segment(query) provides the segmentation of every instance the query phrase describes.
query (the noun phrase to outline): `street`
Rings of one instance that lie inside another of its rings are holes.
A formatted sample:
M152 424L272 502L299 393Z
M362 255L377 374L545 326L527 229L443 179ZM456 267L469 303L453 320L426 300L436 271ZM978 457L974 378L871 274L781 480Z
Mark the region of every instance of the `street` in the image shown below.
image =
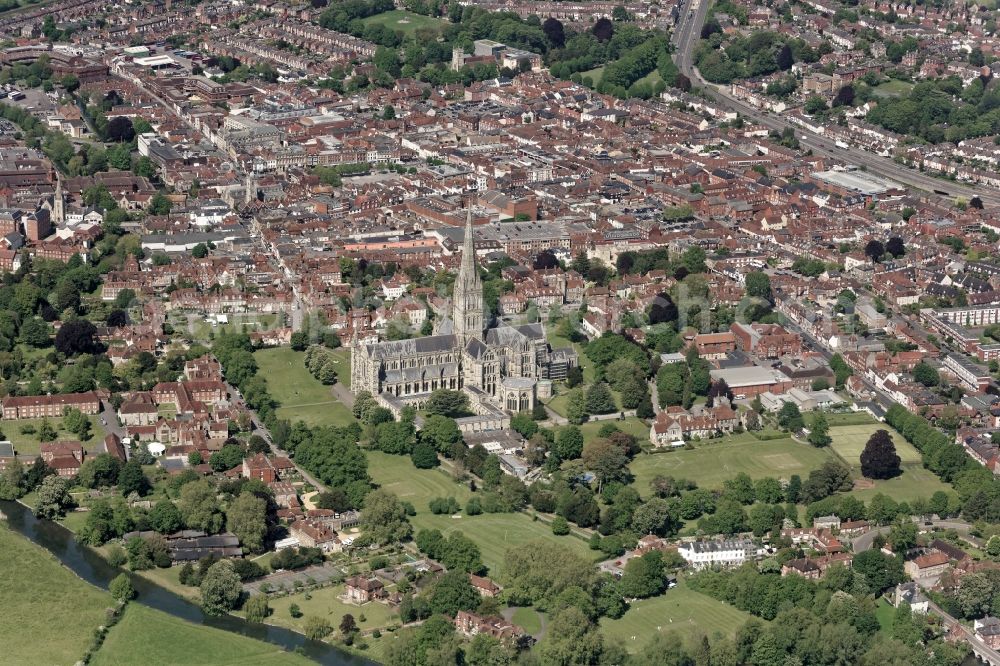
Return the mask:
M937 190L968 199L978 196L984 203L1000 204L1000 193L987 188L970 186L935 177L896 163L892 160L865 151L859 148L843 149L836 147L832 141L812 134L776 115L763 111L735 98L722 86L709 83L701 76L694 63L694 51L700 39L700 33L706 19L710 4L709 0L690 0L689 12L683 11L671 38L677 49L675 59L678 69L690 79L693 84L700 86L705 96L719 102L754 122L780 132L788 127L794 129L803 149L811 149L813 153L837 159L846 163L863 167L870 172L930 193Z

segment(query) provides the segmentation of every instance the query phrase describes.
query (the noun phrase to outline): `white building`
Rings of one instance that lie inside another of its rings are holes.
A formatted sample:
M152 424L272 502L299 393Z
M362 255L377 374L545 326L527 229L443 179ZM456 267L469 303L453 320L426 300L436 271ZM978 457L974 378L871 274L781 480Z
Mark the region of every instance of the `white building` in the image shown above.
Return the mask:
M750 539L729 539L728 540L698 541L682 544L678 548L678 552L693 569L703 569L718 566L726 568L731 567L738 567L754 557L758 549Z

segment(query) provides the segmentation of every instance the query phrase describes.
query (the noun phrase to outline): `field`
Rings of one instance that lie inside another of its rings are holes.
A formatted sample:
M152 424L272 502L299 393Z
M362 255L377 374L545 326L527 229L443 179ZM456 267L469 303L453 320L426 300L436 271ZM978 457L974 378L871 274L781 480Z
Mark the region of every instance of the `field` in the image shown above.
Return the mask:
M903 468L903 474L893 479L875 482L874 487L856 490L852 493L861 501L867 501L878 492L887 495L898 501L911 501L919 497L928 498L937 490L950 491L934 474L923 468L920 453L899 434L885 424L873 424L866 425L838 426L831 429L833 439L832 450L850 466L856 477L860 477L860 455L872 433L879 429L884 429L890 432Z
M96 666L124 666L137 663L162 664L265 665L290 666L312 664L311 660L284 651L277 646L229 632L188 622L133 602L129 606L119 623L109 631L104 643L90 663Z
M418 14L403 10L394 10L362 19L365 25L380 24L394 31L402 32L405 36L409 36L421 29L427 29L440 30L447 22L431 17Z
M528 607L518 607L513 614L511 620L514 624L519 626L529 634L536 635L541 631L542 625L542 617L535 609Z
M913 88L913 84L905 81L893 79L879 85L872 89L876 96L883 97L896 97L908 95Z
M374 602L359 606L342 602L337 596L344 593L344 585L316 589L309 592L310 599L306 599L305 592L268 600L273 612L267 623L282 625L303 633L308 618L316 616L325 618L335 629L340 623L345 614L352 614L361 630L386 627L396 615L387 605ZM301 618L292 618L288 608L294 603L298 605L303 614ZM363 614L365 620L360 619Z
M324 425L344 425L354 419L349 409L334 397L331 387L323 384L313 377L304 366L304 352L296 352L287 347L261 349L253 354L259 366L259 375L266 378L271 395L279 402L278 416L294 422L300 420L311 426ZM338 373L341 377L349 374L349 362L344 371Z
M0 643L3 647L3 662L11 664L71 664L78 661L90 644L93 630L105 622L105 609L113 606L112 596L78 578L44 550L9 529L4 523L0 522L0 599L4 599L4 608L0 618Z
M688 589L682 578L677 587L658 597L635 602L622 618L612 620L605 618L600 621L601 630L608 639L620 641L629 652L636 652L642 649L647 641L658 631L678 631L688 634L704 634L710 636L716 633L732 636L736 631L751 615L715 599Z
M743 471L755 479L770 476L787 479L795 474L805 477L811 471L832 458L830 452L793 441L789 438L765 441L759 441L750 434L741 434L718 440L709 440L696 445L694 450L683 449L671 452L640 455L630 465L635 479L633 484L641 494L649 494L649 482L657 475L673 476L694 481L700 486L711 489L721 488L724 481Z
M635 436L639 441L640 445L649 442L649 437L650 427L640 419L633 417L629 417L624 420L592 421L587 422L581 425L580 429L586 441L596 438L601 427L609 423L614 425L621 431Z
M20 419L16 420L5 420L0 424L5 439L11 441L16 452L20 455L35 455L39 453L41 444L37 431L45 419ZM92 437L83 443L85 449L103 440L106 434L98 416L90 416ZM62 418L49 418L48 423L59 431L56 440L67 440L80 441L78 436L62 429ZM34 434L21 434L21 428L30 425L36 430Z
M583 540L572 536L554 537L547 523L533 520L525 513L465 515L463 506L472 495L466 485L456 483L447 472L441 469L419 470L413 467L410 458L369 451L369 472L378 484L394 493L401 499L413 503L418 513L410 519L415 529L439 529L446 535L458 529L479 545L485 564L495 573L500 569L507 549L540 538L557 540L582 556L591 559L592 553ZM460 519L448 515L433 515L427 505L432 498L454 496L463 507Z

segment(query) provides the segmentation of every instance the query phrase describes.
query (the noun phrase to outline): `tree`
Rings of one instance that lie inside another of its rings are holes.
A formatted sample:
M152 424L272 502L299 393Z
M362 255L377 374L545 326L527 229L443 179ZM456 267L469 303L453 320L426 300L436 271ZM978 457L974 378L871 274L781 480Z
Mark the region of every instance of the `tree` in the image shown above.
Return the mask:
M177 531L183 527L183 519L179 509L171 500L165 498L158 501L150 511L147 518L150 526L153 530L162 534L171 534Z
M559 429L552 451L559 461L572 460L580 457L583 450L584 438L582 433L579 428L573 425L567 425Z
M181 490L178 506L188 528L202 530L209 533L217 533L222 529L223 517L219 509L219 504L216 490L208 479L200 479L184 485Z
M267 533L267 501L249 492L243 491L230 505L226 513L226 521L227 529L238 537L242 545L251 552L258 553L263 551L265 538Z
M968 618L979 618L989 614L992 608L994 599L997 593L997 586L985 572L977 572L963 576L959 588L956 593L956 600L964 616Z
M915 380L928 387L938 386L940 382L940 377L938 371L932 366L925 361L921 361L913 367L912 373Z
M410 536L412 529L406 515L406 511L403 505L393 493L383 489L379 489L369 493L365 499L360 518L361 525L364 530L366 539L371 543L381 546L405 540Z
M117 116L109 120L106 131L106 139L111 142L123 143L132 141L135 136L133 124L130 118L126 116Z
M770 301L772 294L771 285L769 276L765 273L758 271L753 271L746 274L745 278L746 292L747 296L764 299Z
M598 664L604 648L602 636L582 610L573 605L560 610L552 616L545 639L536 647L539 663L568 666L572 664Z
M841 87L838 91L833 101L833 107L844 106L854 106L855 92L854 88L850 83Z
M597 438L586 444L582 451L582 460L586 468L593 472L598 481L598 493L606 482L620 478L627 469L628 457L623 449L609 439Z
M203 579L200 586L203 611L209 615L222 615L237 607L242 594L242 583L231 561L227 560L221 560L211 565Z
M61 477L53 475L45 477L38 489L36 506L34 512L36 516L52 520L62 517L68 508L72 506L73 502L68 490L69 485L67 480Z
M885 429L880 429L871 435L860 457L862 474L867 478L874 479L888 479L897 476L901 473L900 464L901 460L896 451L891 435Z
M434 413L425 418L423 426L419 434L419 442L429 444L437 451L444 454L449 454L454 445L462 441L462 434L454 419ZM514 425L515 417L512 421L512 428Z
M24 468L21 462L16 458L9 462L0 474L0 500L12 501L21 498L25 492L26 480Z
M480 599L478 592L472 586L468 574L460 570L451 570L440 578L431 593L430 598L431 609L435 613L441 613L453 616L460 610L472 610L478 606Z
M339 625L339 629L341 633L345 637L356 632L358 629L354 616L349 613L343 616Z
M887 589L894 586L905 579L902 559L882 552L878 549L874 548L856 555L852 564L853 570L864 577L868 584L871 591L878 595Z
M899 236L894 236L889 238L885 246L885 250L894 257L898 258L905 255L906 249L903 241Z
M640 534L654 534L662 536L674 529L674 522L670 513L670 503L661 498L652 498L635 509L632 515L631 525L634 530Z
M129 577L127 573L121 573L110 582L109 587L109 591L114 598L120 602L124 603L134 598L136 594Z
M115 457L108 454L101 454L96 457L86 460L79 470L78 477L79 484L89 488L103 488L116 485L121 467L120 461Z
M586 396L586 409L589 414L605 414L617 411L617 407L614 398L607 384L603 382L596 382L588 390Z
M793 402L789 402L784 403L778 413L777 420L780 427L787 431L794 432L801 430L804 426L804 419L797 405Z
M568 392L567 397L567 419L571 424L578 425L586 421L588 416L587 405L587 398L580 386Z
M169 214L172 207L171 201L161 192L157 192L150 201L149 210L150 214L160 216Z
M137 460L134 458L123 465L118 476L118 487L119 491L122 495L127 497L134 492L141 496L146 494L150 488L150 484L143 471L141 466Z
M614 25L608 18L602 17L596 21L591 30L592 33L599 42L606 42L610 41L614 33Z
M425 406L425 410L430 414L436 414L453 418L461 417L471 415L471 413L468 396L464 392L448 389L439 389L432 392Z
M865 255L871 259L873 263L878 262L881 257L885 254L885 248L881 242L873 239L867 243L864 249Z
M820 412L816 412L812 419L808 439L809 443L818 448L828 446L833 441L829 434L829 423L824 413Z
M80 319L64 322L56 335L55 342L56 350L68 356L86 353L92 353L95 349L96 326L88 320Z
M198 243L192 248L191 253L193 258L200 259L204 258L209 254L208 246L204 243Z
M666 583L662 553L656 549L639 557L633 558L628 561L621 579L619 589L625 597L645 598L657 595L665 589Z
M570 528L566 519L561 516L556 516L551 523L551 530L553 535L560 536L568 535L570 532Z
M257 623L263 623L266 618L271 612L268 602L268 598L266 594L256 594L249 597L245 603L243 609L245 612L245 617L248 622Z
M565 41L565 33L563 24L557 19L553 17L549 17L542 23L542 29L546 37L549 41L553 48L563 48Z
M421 442L415 445L411 454L411 459L415 467L419 469L430 469L438 466L440 463L435 447L428 443Z
M329 622L324 618L317 616L311 616L305 621L304 633L310 640L321 641L332 633L333 629Z
M828 110L828 106L824 97L817 95L815 95L808 98L805 103L803 109L807 115L814 115Z

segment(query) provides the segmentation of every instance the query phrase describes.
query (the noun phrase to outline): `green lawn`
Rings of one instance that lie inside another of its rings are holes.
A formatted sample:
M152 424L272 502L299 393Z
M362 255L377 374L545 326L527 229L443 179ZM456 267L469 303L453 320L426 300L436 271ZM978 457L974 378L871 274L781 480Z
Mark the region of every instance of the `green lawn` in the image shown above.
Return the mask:
M395 10L368 17L362 20L365 25L379 24L396 31L403 32L405 36L410 36L418 30L426 28L440 30L448 23L439 19L403 10Z
M605 66L603 65L592 69L581 72L581 78L585 78L589 77L593 80L593 85L596 86L601 80Z
M295 422L301 420L311 426L322 425L344 425L354 420L350 410L333 396L331 387L323 384L313 377L304 366L304 352L297 352L287 347L260 349L254 355L259 367L259 375L266 378L271 395L279 402L278 416ZM348 362L345 370L337 373L339 377L350 375Z
M890 632L894 623L895 608L883 598L879 598L875 614L880 626L880 631L886 633Z
M911 501L919 497L928 498L936 491L942 490L950 494L951 490L936 475L923 468L921 454L899 434L890 427L884 424L871 423L866 425L848 425L831 428L832 443L830 448L851 467L855 477L860 478L860 455L872 433L879 429L887 430L891 435L901 462L903 473L894 479L875 482L872 488L857 489L852 493L861 501L869 501L877 492L887 495L898 501Z
M892 79L875 87L873 91L877 96L884 97L895 97L908 95L913 88L913 84L908 82Z
M755 479L769 476L786 479L796 474L803 477L833 457L829 451L796 442L789 438L765 441L759 441L747 433L717 440L709 440L696 444L693 450L682 449L669 452L638 455L630 465L635 479L633 484L641 494L648 495L650 482L657 474L692 480L703 488L720 489L724 481L743 471Z
M4 607L0 617L0 644L3 650L2 662L10 664L71 664L77 662L91 643L93 631L106 621L106 609L114 605L111 596L77 577L47 552L11 530L0 520L0 595Z
M502 564L507 549L539 538L558 540L588 559L593 555L583 540L572 536L555 537L546 523L534 520L525 513L465 515L464 505L472 495L467 485L456 483L445 469L422 470L416 469L408 456L396 456L368 450L369 471L376 483L394 493L401 499L412 502L418 514L410 519L415 529L439 529L446 535L458 529L480 546L484 562L495 574ZM435 515L430 512L428 504L433 498L454 496L463 508L458 519L449 515Z
M600 623L602 632L608 639L620 641L630 653L638 652L658 632L680 631L686 634L697 633L711 636L717 632L731 637L750 615L718 600L689 589L681 578L678 586L657 597L633 603L623 617L614 620L603 618Z
M904 465L921 462L921 454L900 435L890 427L884 424L872 424L870 425L848 425L831 428L832 443L831 448L853 468L860 469L860 456L867 442L873 433L880 429L888 431L892 437L898 455Z
M650 428L645 422L635 417L629 417L624 420L592 421L585 423L579 426L586 442L597 437L601 427L606 424L613 424L621 431L632 435L638 439L640 444L648 443Z
M391 622L398 620L396 613L384 604L373 602L361 606L345 603L337 597L345 592L343 584L314 590L308 593L311 598L306 600L306 593L293 594L268 600L273 612L268 619L268 623L282 625L303 633L307 620L312 616L324 617L335 629L339 625L344 614L353 615L359 627L364 630L387 627ZM298 605L303 614L301 618L292 618L288 608L294 603ZM365 620L360 619L363 614Z
M111 629L102 646L90 663L96 666L129 666L136 663L185 665L208 664L215 666L277 665L282 666L304 665L314 663L304 657L283 651L280 647L230 632L194 624L133 602L127 609L121 621Z
M17 419L2 422L2 430L4 437L13 443L15 451L20 455L35 455L39 453L41 443L38 437L38 430L45 419ZM91 438L82 444L88 449L105 438L106 432L101 425L99 416L88 416L91 423ZM79 441L80 437L62 428L62 418L51 418L47 420L51 426L58 430L57 440L68 440ZM31 434L25 434L20 431L24 426L30 426L34 428L35 432Z
M463 506L472 494L467 485L457 483L448 472L441 468L426 470L415 469L409 456L397 456L375 451L366 451L369 462L369 472L377 484L396 494L400 499L412 502L419 514L429 514L428 501L438 497L454 496Z
M512 619L513 624L519 626L529 634L534 635L538 634L541 629L541 616L535 609L528 607L519 607L513 612Z
M466 515L462 513L460 518L454 518L449 515L435 515L427 511L421 513L418 507L418 514L410 519L415 529L439 529L445 536L454 531L461 531L479 546L484 564L490 569L490 575L497 576L502 570L504 557L508 549L539 539L557 542L589 560L595 559L595 551L591 551L584 540L572 535L554 536L549 525L541 520L536 521L524 513Z

